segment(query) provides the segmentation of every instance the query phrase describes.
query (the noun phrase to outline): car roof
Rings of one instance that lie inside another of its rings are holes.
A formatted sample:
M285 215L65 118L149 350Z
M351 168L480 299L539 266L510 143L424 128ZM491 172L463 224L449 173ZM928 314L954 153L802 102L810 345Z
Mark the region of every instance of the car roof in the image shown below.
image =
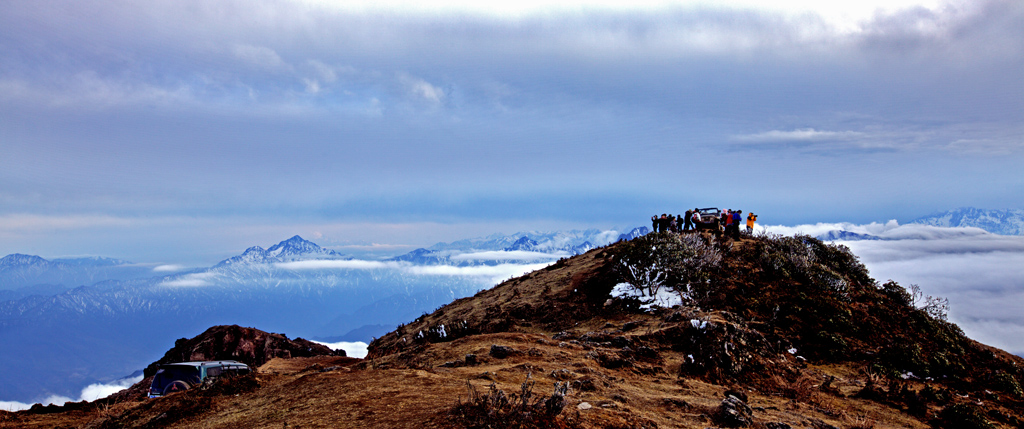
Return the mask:
M234 366L240 366L249 367L244 363L239 362L231 360L227 360L223 361L197 361L185 362L171 363L159 365L162 367L167 366L188 366L192 367L215 366L223 365Z

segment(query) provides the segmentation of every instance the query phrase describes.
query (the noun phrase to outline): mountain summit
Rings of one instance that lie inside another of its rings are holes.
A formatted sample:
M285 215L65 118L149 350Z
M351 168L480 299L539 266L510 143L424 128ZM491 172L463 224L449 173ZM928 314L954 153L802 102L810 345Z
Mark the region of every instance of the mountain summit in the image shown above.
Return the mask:
M258 246L254 246L247 249L240 255L221 261L216 267L244 264L261 264L314 259L341 259L345 256L329 249L325 249L314 243L306 240L297 235L272 246L268 250Z
M48 261L41 257L33 255L17 254L11 254L0 258L0 267L6 268L9 267L19 267L48 264Z

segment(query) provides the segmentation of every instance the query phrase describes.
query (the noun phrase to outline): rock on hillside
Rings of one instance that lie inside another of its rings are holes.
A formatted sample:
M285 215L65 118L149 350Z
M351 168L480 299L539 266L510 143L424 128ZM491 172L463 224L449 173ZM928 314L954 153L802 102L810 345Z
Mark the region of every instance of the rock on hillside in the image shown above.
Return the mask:
M305 357L327 355L344 356L345 352L341 350L335 351L323 345L300 338L291 341L284 334L269 333L253 328L241 327L237 325L223 325L211 327L196 337L190 339L182 338L176 341L174 347L167 351L164 357L146 367L144 374L147 378L153 375L160 364L179 362L215 360L236 360L255 368L274 358Z

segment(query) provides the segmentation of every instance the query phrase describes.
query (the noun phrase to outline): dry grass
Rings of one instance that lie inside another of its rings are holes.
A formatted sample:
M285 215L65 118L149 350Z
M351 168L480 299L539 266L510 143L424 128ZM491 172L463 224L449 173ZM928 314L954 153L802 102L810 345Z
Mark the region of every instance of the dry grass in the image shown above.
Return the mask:
M857 415L847 415L846 422L846 429L874 429L876 424L875 419L871 418L866 415L859 414Z

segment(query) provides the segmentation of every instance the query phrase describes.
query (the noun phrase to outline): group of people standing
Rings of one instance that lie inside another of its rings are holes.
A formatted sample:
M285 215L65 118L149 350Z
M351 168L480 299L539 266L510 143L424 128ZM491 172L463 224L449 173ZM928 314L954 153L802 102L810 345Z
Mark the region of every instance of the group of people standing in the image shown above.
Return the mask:
M652 216L652 232L671 232L676 233L694 231L701 229L710 229L728 234L734 239L738 239L740 234L740 226L742 222L742 211L728 209L720 213L720 218L710 219L703 219L700 210L696 208L686 211L685 215L678 215L662 214L660 217L656 215ZM752 233L757 217L754 213L748 213L746 220L746 230L748 234Z
M688 231L692 227L692 223L689 217L689 211L687 211L688 216L685 218L681 215L678 216L663 214L659 217L656 215L652 216L652 232L680 232L679 225L681 220L685 219L684 231Z
M722 219L721 224L723 225L725 234L729 235L735 240L739 240L740 230L740 226L742 222L742 210L736 210L726 209L722 214ZM751 212L746 216L746 230L747 234L751 234L758 216Z

